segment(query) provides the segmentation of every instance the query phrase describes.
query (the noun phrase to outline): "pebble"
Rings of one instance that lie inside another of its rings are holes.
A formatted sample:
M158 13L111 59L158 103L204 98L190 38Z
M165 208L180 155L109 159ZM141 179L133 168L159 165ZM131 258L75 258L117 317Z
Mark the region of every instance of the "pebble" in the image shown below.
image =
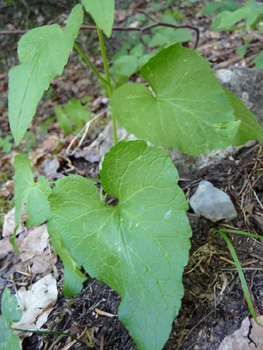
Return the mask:
M237 213L233 204L230 198L226 193L219 189L213 186L213 184L206 180L202 180L193 196L190 199L190 205L195 213L203 216L214 222L224 219L231 220L237 217Z

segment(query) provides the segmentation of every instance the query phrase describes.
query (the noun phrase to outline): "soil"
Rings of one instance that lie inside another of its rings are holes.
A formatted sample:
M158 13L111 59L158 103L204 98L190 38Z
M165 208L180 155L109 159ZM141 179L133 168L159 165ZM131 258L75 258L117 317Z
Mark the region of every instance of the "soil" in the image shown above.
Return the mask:
M179 316L174 320L170 337L163 350L216 350L224 337L240 327L242 321L249 313L239 278L226 244L218 234L212 236L213 231L225 228L250 232L263 235L263 151L260 145L256 144L248 148L244 148L236 154L208 167L189 174L184 174L178 183L184 191L188 200L201 180L207 180L230 195L238 214L237 218L230 222L222 221L214 223L189 211L188 216L193 232L189 263L185 269L183 280L185 291ZM59 298L43 329L62 332L68 330L73 334L79 334L86 329L90 335L92 348L103 350L136 350L137 348L127 331L117 317L120 296L102 282L89 278L80 294L72 298L65 298L62 293L63 281L63 265L59 260L57 264ZM263 243L259 240L235 234L228 234L243 268L255 310L259 314L263 314ZM77 56L72 56L64 77L56 79L51 85L56 92L46 104L43 99L37 113L45 118L52 113L54 103L64 103L74 97L81 98L87 94L87 88L93 102L100 98L99 86L91 89L89 83L82 83L91 77L87 69L79 76L76 68L83 68L82 63L78 63ZM212 38L214 47L211 43L208 29L201 37L200 46L203 50L204 56L210 44L212 48L209 52L212 64L218 65L234 58L223 52L229 50L229 43L235 40L234 46L239 44L239 39L224 33L218 38ZM69 340L66 336L58 340L58 335L35 334L23 340L23 350L42 350L53 349L66 349ZM4 71L0 77L2 99L6 103L0 108L3 113L0 119L2 133L7 136L10 132L7 120L7 75ZM83 158L76 160L72 159L73 165L87 176L96 177L98 173L98 163L87 162ZM204 18L199 17L200 8L195 7L186 10L195 17L191 20L199 27L208 28L208 24ZM6 277L6 271L1 271L0 291L6 286L12 286ZM101 100L92 106L96 111L105 108L105 103ZM40 121L36 121L30 126L32 133L37 133ZM50 134L60 135L55 124L48 129ZM77 343L70 346L72 350L89 348ZM66 164L61 163L60 172L67 174ZM96 137L98 130L86 141L87 145ZM23 283L32 284L33 279L24 278ZM13 171L11 167L6 170L12 179ZM1 164L6 166L6 162L2 161L5 154L1 153ZM101 310L112 315L101 315L97 310ZM42 140L38 135L36 148ZM237 61L241 64L247 64L246 57L243 62ZM18 277L15 272L13 278L15 282ZM6 62L5 68L9 66L11 62ZM11 194L6 200L13 199ZM12 56L11 63L16 61ZM34 276L35 281L40 276Z

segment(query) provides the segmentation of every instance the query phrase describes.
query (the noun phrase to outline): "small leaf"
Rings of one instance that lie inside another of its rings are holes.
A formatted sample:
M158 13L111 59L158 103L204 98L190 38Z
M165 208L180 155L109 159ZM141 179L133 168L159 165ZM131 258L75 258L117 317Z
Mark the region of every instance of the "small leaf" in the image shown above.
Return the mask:
M259 123L254 115L233 92L231 92L224 88L225 93L229 100L232 106L236 120L241 122L238 131L231 144L234 146L244 145L248 140L257 140L263 144L263 129Z
M61 128L64 132L66 135L74 133L73 132L71 122L69 119L69 118L63 110L61 106L62 105L56 105L54 108L54 110L56 117L58 120L59 124Z
M80 101L77 99L72 99L64 106L64 110L75 125L77 128L83 121L86 122L90 120L90 111L82 105Z
M160 350L168 338L173 320L179 311L183 294L182 275L184 267L187 263L191 231L185 212L188 206L183 193L177 184L178 174L166 151L153 147L148 147L145 141L135 141L127 142L121 141L106 154L101 171L101 183L107 193L117 196L119 202L117 206L107 206L102 203L97 188L87 179L74 175L58 180L50 198L51 208L53 215L52 222L60 232L65 244L77 261L91 276L104 281L112 288L118 291L122 299L118 316L131 333L140 350Z
M23 36L19 42L18 50L18 54L21 64L12 68L9 72L9 117L10 125L16 144L20 143L36 111L36 108L45 90L47 90L52 79L62 74L64 67L65 66L83 20L83 11L81 5L76 5L69 16L65 30L62 30L58 24L36 28L31 30Z
M24 206L26 203L27 219L27 225L30 226L40 225L48 219L50 215L50 207L48 197L51 193L51 189L47 180L42 176L39 177L37 183L34 182L34 178L33 171L29 159L21 155L16 155L14 164L15 172L15 221L16 227L20 221L23 211Z
M216 149L227 147L236 133L239 125L234 119L232 108L218 80L211 69L209 63L200 56L198 52L183 48L178 43L162 50L147 63L141 70L142 75L149 83L154 93L142 84L126 84L115 90L111 98L111 106L119 124L138 137L150 141L156 145L171 148L177 148L181 151L194 156Z
M112 29L114 21L114 0L82 0L82 2L86 11L90 13L97 26L105 33L107 37L111 37Z
M255 61L255 67L258 69L263 69L263 50L261 50Z
M65 246L62 240L61 234L59 232L55 227L51 220L48 224L48 230L52 246L63 262L64 268L64 280L63 293L65 297L71 297L78 294L82 290L83 286L83 282L87 281L87 277L81 273L80 268L76 261L72 256L70 252Z
M22 310L18 308L18 303L15 295L12 295L9 289L6 287L2 295L1 303L2 315L0 315L0 335L1 333L0 342L0 350L22 350L21 342L18 336L14 335L11 326L11 322L16 322L20 320L22 316Z

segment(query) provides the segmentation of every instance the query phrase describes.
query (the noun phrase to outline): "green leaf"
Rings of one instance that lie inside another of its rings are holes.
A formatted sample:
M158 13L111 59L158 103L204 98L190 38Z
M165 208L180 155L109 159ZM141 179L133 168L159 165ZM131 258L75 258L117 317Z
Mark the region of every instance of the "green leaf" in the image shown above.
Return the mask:
M129 77L137 71L138 60L136 56L130 55L124 55L126 56L122 56L117 59L112 68L114 75L118 77L119 76L124 76Z
M259 123L254 115L233 92L231 92L224 88L225 93L229 100L232 106L236 120L241 122L238 131L231 144L234 146L244 145L248 140L257 140L263 144L263 129Z
M52 246L63 262L64 268L64 280L63 293L65 297L70 297L79 294L83 287L83 283L88 279L85 275L81 273L80 268L76 261L72 256L70 252L65 246L62 240L61 233L57 230L52 221L48 222L48 230Z
M261 50L259 55L257 57L255 61L255 67L258 69L263 69L263 50Z
M224 11L217 15L214 20L211 26L212 29L215 30L225 29L230 27L241 21L242 19L246 19L246 25L247 29L252 25L258 15L257 3L255 0L251 0L247 2L247 4L233 12L229 11Z
M183 48L178 43L161 51L142 67L141 74L149 83L154 93L142 84L126 84L115 90L111 98L111 106L119 124L138 137L150 141L156 145L171 148L177 148L181 151L194 156L216 149L224 148L230 144L240 124L235 121L231 105L218 81L210 67L209 63L201 57L198 52Z
M1 303L2 315L0 315L0 335L1 333L0 342L0 350L22 350L21 342L18 336L14 335L11 327L11 323L20 321L22 314L22 310L18 308L18 303L15 295L12 295L9 289L6 287L2 295Z
M23 212L24 205L26 204L27 218L27 226L35 226L39 225L43 223L49 218L50 214L50 207L48 197L51 193L51 189L47 180L42 176L39 177L37 183L35 183L34 178L33 171L29 159L21 155L16 155L14 164L15 172L15 221L16 227L19 223Z
M72 134L73 132L71 122L66 114L63 110L61 106L62 105L56 105L54 108L55 115L59 122L59 124L61 128L67 136L67 134Z
M85 123L86 122L90 120L90 111L82 105L80 101L77 99L71 99L64 107L64 109L67 114L71 120L72 120L76 127L80 126L84 120Z
M65 30L62 30L58 24L36 28L31 30L23 36L19 42L18 49L18 54L21 64L12 68L9 72L9 117L10 125L16 144L20 143L36 111L36 108L45 90L47 90L52 79L62 74L64 67L65 66L83 20L83 11L81 5L76 5L69 16Z
M97 26L105 33L107 37L111 37L112 29L114 21L114 0L82 0L82 2L86 11L90 13Z
M74 175L58 180L50 198L54 224L60 232L65 244L77 261L91 276L103 281L118 292L122 299L119 309L119 318L129 330L140 349L160 350L168 338L173 320L179 311L183 294L182 275L184 267L187 263L191 231L185 212L189 208L183 193L177 184L178 174L166 151L153 147L148 147L145 141L135 141L127 142L121 141L106 154L101 171L101 183L105 191L117 197L119 201L118 206L107 206L100 201L99 191L90 181L82 177Z

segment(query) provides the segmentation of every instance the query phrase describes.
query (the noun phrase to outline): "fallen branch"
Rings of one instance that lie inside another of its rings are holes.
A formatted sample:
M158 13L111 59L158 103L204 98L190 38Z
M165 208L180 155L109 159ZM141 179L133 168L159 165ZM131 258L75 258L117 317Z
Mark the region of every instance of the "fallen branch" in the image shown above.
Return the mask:
M196 49L198 45L199 41L199 28L188 25L176 25L165 22L163 22L155 21L154 23L144 27L119 27L115 26L111 29L114 31L139 31L143 33L149 30L158 26L162 26L169 27L176 29L183 28L187 28L195 31L196 33L196 39L194 47L194 49ZM21 35L25 34L28 30L13 30L15 31L9 30L2 30L1 32L0 30L0 35ZM83 25L79 28L82 30L97 30L96 26Z

